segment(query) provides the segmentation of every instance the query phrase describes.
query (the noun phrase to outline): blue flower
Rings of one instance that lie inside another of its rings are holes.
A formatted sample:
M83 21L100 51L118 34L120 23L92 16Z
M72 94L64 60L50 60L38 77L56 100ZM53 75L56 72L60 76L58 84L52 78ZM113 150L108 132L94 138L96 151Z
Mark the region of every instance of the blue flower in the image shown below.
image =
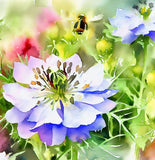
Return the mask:
M14 66L13 75L16 81L20 83L23 83L28 86L27 88L17 83L11 83L3 86L4 91L2 95L15 106L4 115L9 123L18 123L18 132L20 137L25 138L30 138L33 134L38 133L42 142L48 145L60 145L64 140L67 135L73 142L78 141L79 142L90 137L89 131L100 130L106 126L105 122L101 115L108 112L115 107L116 103L107 98L117 93L117 91L112 89L107 89L112 83L110 79L104 79L103 64L98 64L90 68L85 73L82 69L82 62L78 55L75 54L64 62L58 57L54 55L49 57L44 61L38 58L30 57L29 61L27 66L19 62L15 62Z
M117 9L116 17L109 19L110 22L112 26L116 27L118 28L114 30L113 34L114 36L118 36L122 38L122 42L125 43L131 43L136 40L138 36L142 35L145 36L149 36L154 42L155 40L155 13L154 4L149 2L146 4L140 4L140 6L133 6L133 9L129 11L121 9Z

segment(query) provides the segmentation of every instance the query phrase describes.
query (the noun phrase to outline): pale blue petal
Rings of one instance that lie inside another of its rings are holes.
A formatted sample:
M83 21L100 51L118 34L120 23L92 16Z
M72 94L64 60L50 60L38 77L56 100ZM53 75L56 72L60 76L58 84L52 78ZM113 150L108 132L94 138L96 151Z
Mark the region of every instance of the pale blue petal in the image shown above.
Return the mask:
M98 104L91 105L94 107L94 108L103 113L107 113L113 109L113 108L118 104L113 101L108 99L104 99L104 101Z
M86 139L86 138L90 138L90 136L89 132L92 131L100 130L106 126L105 122L101 115L98 115L96 119L92 124L85 126L83 125L77 128L68 128L67 131L67 135L69 138L70 139L74 142L78 142L76 141L80 142Z
M80 126L81 125L88 125L94 122L96 118L96 115L101 113L95 109L91 106L87 104L83 103L75 102L75 105L71 104L68 106L64 107L64 118L63 125L70 128L76 128Z
M85 89L84 86L86 85L90 85L88 86L90 87L86 88L88 90L97 87L103 82L104 74L104 68L103 64L99 63L95 65L87 70L85 73L81 74L82 75L75 80L78 80L79 81L79 85L77 87L79 88L76 90L81 91Z
M52 145L50 146L57 145L58 145L62 143L65 139L66 135L66 131L67 131L65 127L64 126L60 124L61 125L54 125L50 123L46 123L48 124L45 124L39 127L32 130L32 132L38 132L39 134L39 136L42 142L43 142L47 145Z
M34 127L35 123L34 122L30 122L26 120L25 120L19 123L18 124L18 128L17 126L19 136L25 139L29 138L30 137L34 134L36 133L29 131Z
M7 111L5 115L6 120L11 123L18 123L23 121L30 113L31 112L22 112L15 107L13 107L13 108Z
M37 120L37 122L35 128L36 128L46 123L59 124L62 122L62 119L58 113L56 109L53 109L51 108L49 103L45 104L40 104L40 106L35 109L34 110L30 116L29 119L29 121ZM37 115L37 113L39 113L39 116L38 117L36 116L38 118L35 118L35 115ZM42 110L41 108L42 106Z

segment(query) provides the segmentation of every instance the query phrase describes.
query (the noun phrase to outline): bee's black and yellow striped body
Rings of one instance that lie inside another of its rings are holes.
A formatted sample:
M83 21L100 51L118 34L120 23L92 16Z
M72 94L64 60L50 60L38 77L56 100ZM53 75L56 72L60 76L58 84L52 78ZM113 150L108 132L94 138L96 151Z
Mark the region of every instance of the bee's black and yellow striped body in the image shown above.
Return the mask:
M83 30L87 30L88 29L88 25L86 21L86 17L84 15L80 15L76 18L78 18L77 22L74 24L74 31L78 33L80 35L85 31Z

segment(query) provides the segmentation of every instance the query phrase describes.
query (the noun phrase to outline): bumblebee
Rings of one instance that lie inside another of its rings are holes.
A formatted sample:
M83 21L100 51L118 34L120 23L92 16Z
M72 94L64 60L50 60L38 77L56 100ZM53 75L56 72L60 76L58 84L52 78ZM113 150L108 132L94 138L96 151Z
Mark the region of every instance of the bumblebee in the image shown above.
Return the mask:
M86 16L85 16L82 14L80 14L77 18L77 22L75 22L74 27L74 31L78 33L80 36L84 31L85 29L88 30L88 25L86 21Z
M81 14L79 16L78 14L77 20L74 25L74 27L73 31L78 33L79 35L83 35L81 34L85 31L83 30L88 30L88 24L86 20L87 19L85 15ZM100 21L103 17L103 15L98 15L94 17L89 20L89 22L93 22Z

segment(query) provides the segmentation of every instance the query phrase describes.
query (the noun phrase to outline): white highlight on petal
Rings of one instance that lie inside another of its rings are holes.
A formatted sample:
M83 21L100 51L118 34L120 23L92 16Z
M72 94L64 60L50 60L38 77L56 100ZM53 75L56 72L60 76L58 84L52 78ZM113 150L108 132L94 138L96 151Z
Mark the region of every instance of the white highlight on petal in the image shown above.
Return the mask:
M80 84L76 87L78 87L78 90L83 90L83 86L85 86L85 84L89 84L89 87L86 89L90 90L94 88L96 91L95 87L99 86L102 82L104 78L104 68L103 64L99 63L94 66L90 68L84 73L80 74L82 75L80 76L75 80L78 80Z
M53 54L46 59L46 63L54 72L58 70L57 63L59 61L60 61L62 66L62 60L57 56Z
M14 63L13 76L17 82L28 84L30 84L33 79L34 75L31 69L27 68L29 67L25 65L24 64L19 62L16 62Z
M53 109L51 108L50 107L50 103L45 103L47 104L43 104L38 107L34 110L35 113L32 112L31 117L30 115L29 121L31 121L35 120L33 116L35 116L35 115L37 112L41 115L36 119L37 123L34 128L36 128L42 125L42 124L49 123L55 124L59 124L63 121L62 120L58 113L56 109L51 110Z
M100 112L94 109L94 108L87 104L85 104L80 108L79 108L76 106L72 104L68 105L70 106L65 106L64 109L64 118L63 125L70 128L76 128L80 126L81 125L87 125L93 123L95 121L97 113L98 114L100 114Z
M17 83L8 83L10 84L3 85L3 88L5 92L3 92L3 94L4 98L10 102L17 107L20 111L25 112L26 112L32 109L37 104L38 100L39 99L33 97L37 97L38 94L37 93L35 89L32 89L23 87Z
M30 58L28 62L28 65L29 69L33 70L32 69L32 68L41 67L42 64L45 68L46 64L42 59L41 59L30 56Z

